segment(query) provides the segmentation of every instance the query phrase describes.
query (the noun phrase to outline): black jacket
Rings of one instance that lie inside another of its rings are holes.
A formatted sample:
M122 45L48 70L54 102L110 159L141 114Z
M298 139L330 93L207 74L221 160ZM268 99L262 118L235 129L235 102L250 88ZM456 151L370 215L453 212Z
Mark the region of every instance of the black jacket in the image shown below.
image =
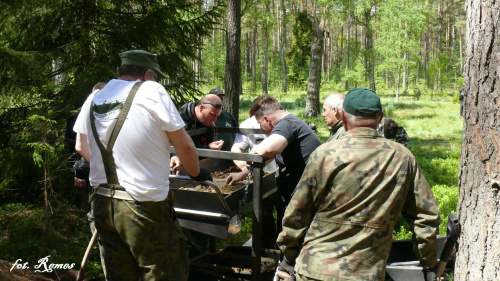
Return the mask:
M195 112L196 103L192 102L188 102L179 109L179 113L185 124L186 131L195 129L204 128L208 126L206 126L196 121ZM207 134L196 135L191 137L194 143L197 148L202 148L209 149L209 143L214 141L215 134L213 128L215 127L208 127Z

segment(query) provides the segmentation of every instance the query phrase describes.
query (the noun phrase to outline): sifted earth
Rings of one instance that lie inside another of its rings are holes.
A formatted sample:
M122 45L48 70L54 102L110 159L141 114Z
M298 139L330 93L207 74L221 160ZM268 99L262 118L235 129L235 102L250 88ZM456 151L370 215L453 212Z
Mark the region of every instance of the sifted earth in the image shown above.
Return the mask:
M225 183L230 173L239 172L240 170L236 167L233 166L228 169L224 171L217 171L212 173L213 181L215 185L219 188L222 194L229 194L236 190L237 190L245 186L246 180L234 184L230 186ZM188 190L204 192L215 192L212 187L203 185L194 182L192 183L188 183L184 186L179 188L181 190Z

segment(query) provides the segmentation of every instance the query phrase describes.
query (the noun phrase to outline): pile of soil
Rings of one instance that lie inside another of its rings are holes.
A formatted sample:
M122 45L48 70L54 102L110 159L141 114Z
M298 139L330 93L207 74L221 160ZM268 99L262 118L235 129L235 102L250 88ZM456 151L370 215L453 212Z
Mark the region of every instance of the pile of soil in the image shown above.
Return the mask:
M237 168L238 167L233 166L223 171L217 171L212 173L213 182L220 190L222 194L229 194L245 186L246 180L236 183L230 186L225 183L230 173L238 172L242 171ZM200 185L199 183L188 183L178 189L183 190L187 190L205 192L216 192L212 187L204 185Z

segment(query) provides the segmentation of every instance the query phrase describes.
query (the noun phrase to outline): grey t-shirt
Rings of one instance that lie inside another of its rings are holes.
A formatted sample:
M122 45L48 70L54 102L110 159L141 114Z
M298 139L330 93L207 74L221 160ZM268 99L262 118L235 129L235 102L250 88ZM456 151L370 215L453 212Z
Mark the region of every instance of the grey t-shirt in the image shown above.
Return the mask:
M319 139L314 132L303 120L296 116L289 114L277 122L271 133L272 134L278 134L282 136L287 140L288 144L281 154L276 156L276 161L278 165L276 176L276 180L279 194L284 197L286 203L288 203L295 188L301 177L310 155L321 144Z

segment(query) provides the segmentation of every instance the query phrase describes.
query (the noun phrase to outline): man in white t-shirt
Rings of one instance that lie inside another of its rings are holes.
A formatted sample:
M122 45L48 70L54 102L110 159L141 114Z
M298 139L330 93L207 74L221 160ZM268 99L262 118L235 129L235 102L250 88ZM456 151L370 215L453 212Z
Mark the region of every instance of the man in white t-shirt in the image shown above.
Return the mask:
M99 92L93 94L87 99L75 124L74 129L77 134L76 149L90 165L90 183L94 191L92 206L95 218L95 224L102 244L100 248L104 260L106 280L187 280L188 258L185 238L178 224L174 219L172 203L167 199L169 187L170 145L174 146L189 175L198 180L210 179L210 174L204 169L200 169L196 149L191 139L184 129L184 124L171 99L163 86L156 82L158 78L166 78L160 70L155 54L140 50L132 50L120 54L122 64L118 69L118 79L113 79ZM133 96L133 88L138 89L130 103L128 98Z
M257 145L268 137L264 134L242 134L238 133L235 138L231 151L240 153L245 152L248 147L250 151ZM229 176L227 180L227 184L231 185L246 178L248 174L248 170L247 161L233 160L236 166L242 170L241 172L237 173L233 173ZM240 128L257 129L261 129L260 125L257 121L253 115L251 117L245 120L240 124ZM269 164L268 162L264 168L265 172L276 172L276 164L274 158Z
M276 193L263 200L262 209L263 214L262 219L262 235L261 240L263 248L274 248L278 233L275 220L273 215L275 204L278 199ZM234 152L245 152L248 148L250 151L257 145L259 144L268 137L264 134L242 134L238 133L235 138L231 151ZM239 181L246 179L249 173L247 161L233 160L236 166L240 168L242 172L232 173L230 174L227 180L227 184L231 185ZM257 129L261 129L260 125L255 118L252 111L250 113L251 117L245 120L240 124L240 128ZM265 172L276 172L276 161L273 159L268 162L264 168Z

